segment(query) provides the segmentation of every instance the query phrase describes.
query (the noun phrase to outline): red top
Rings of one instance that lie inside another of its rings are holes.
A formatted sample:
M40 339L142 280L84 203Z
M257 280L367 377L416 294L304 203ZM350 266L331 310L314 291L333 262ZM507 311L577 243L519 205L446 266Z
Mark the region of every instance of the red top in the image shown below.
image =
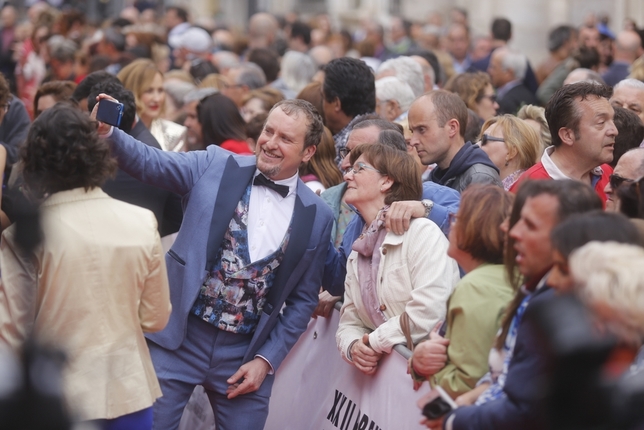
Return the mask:
M247 142L243 141L239 141L232 139L230 139L225 141L220 145L222 148L237 154L246 155L254 155L250 148Z
M542 179L552 179L544 167L542 162L539 162L524 172L521 176L512 186L509 191L515 194L521 183L526 179L533 179L537 180ZM608 164L604 164L600 166L603 175L599 176L591 173L591 177L592 185L596 192L605 204L607 197L604 191L604 189L609 182L609 176L613 173L613 169Z

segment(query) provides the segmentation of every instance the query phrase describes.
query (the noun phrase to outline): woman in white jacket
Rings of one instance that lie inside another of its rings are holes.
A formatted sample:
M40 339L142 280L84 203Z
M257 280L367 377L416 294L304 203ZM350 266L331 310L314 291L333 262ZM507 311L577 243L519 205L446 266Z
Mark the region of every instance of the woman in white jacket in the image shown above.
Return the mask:
M448 242L437 225L425 218L412 219L408 230L401 236L385 230L384 221L389 205L396 201L419 200L422 193L421 173L418 165L410 155L379 144L359 146L350 151L352 166L344 176L347 182L346 201L355 207L366 223L363 233L354 244L348 260L344 299L336 341L343 357L366 374L373 374L382 355L390 352L393 346L405 342L399 316L405 311L409 317L410 333L414 344L426 336L445 317L447 301L459 277L458 267L455 261L447 256Z

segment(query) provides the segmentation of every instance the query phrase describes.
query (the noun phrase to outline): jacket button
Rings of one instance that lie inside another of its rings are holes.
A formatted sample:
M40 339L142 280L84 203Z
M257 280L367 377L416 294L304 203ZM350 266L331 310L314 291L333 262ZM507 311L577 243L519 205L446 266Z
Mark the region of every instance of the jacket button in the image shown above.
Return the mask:
M382 250L382 254L385 255L386 255L387 251L387 248L383 248Z
M387 309L386 306L387 305L382 304L380 307L380 311L385 311Z

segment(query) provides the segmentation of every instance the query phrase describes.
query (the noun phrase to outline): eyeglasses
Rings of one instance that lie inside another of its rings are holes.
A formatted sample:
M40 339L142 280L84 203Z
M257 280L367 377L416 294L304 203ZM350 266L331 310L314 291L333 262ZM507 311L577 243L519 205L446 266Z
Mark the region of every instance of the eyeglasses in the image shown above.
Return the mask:
M344 147L339 149L339 154L342 160L343 159L351 152L351 149Z
M362 162L358 162L352 167L348 168L345 172L345 174L352 173L355 175L360 173L364 171L365 170L371 170L376 172L380 174L382 174L380 171L371 166L367 164Z
M484 99L486 98L488 99L493 103L495 103L497 100L497 96L496 94L493 94L489 95L484 95L479 98Z
M622 177L619 175L615 174L611 174L609 177L609 181L610 185L613 190L617 190L624 182L629 183L635 182L634 180Z
M481 146L485 146L488 142L492 141L493 142L504 142L504 138L500 138L491 136L487 134L483 134L483 135L480 142L481 142Z

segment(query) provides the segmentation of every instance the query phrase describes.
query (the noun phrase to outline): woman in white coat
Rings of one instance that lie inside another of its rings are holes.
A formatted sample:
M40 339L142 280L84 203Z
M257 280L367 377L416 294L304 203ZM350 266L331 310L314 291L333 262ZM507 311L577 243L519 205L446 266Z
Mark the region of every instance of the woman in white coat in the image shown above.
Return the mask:
M385 230L384 221L389 205L396 201L420 200L422 192L421 174L419 166L409 154L378 144L357 146L350 152L352 165L345 175L347 183L346 201L355 207L366 223L363 233L353 245L353 250L348 259L344 300L336 339L343 358L367 374L373 374L382 355L390 352L394 345L406 342L399 318L405 311L408 316L411 338L415 344L427 335L445 317L447 301L459 277L456 261L447 256L448 242L438 226L426 218L412 219L408 230L401 236Z

